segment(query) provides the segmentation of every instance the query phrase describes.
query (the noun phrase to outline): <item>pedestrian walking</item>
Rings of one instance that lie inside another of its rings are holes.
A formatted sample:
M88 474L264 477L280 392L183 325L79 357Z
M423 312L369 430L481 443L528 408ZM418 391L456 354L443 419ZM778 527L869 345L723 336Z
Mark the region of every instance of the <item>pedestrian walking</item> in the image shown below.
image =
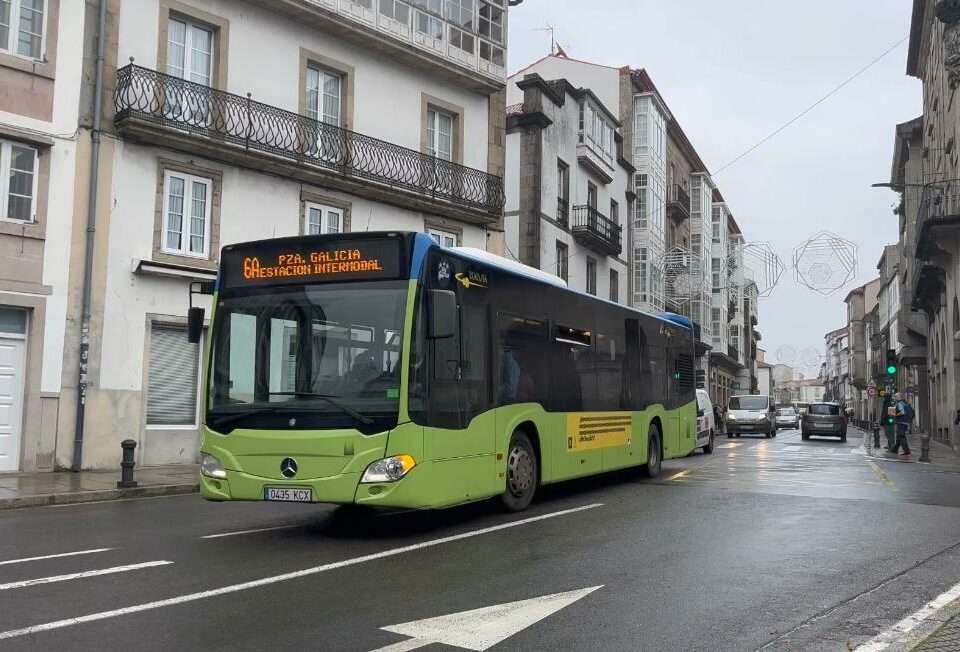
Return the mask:
M895 404L896 434L896 442L890 452L896 453L902 448L901 456L908 457L911 455L910 449L907 437L909 429L914 417L914 410L911 404L899 392L894 395Z
M714 426L718 434L722 434L724 432L722 420L722 415L719 406L715 403L713 406Z

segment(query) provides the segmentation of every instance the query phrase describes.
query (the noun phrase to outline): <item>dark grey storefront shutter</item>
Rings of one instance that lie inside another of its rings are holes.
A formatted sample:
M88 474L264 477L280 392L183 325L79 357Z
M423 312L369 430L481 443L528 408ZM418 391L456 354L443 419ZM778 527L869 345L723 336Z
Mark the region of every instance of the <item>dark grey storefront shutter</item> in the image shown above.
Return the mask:
M194 425L196 421L199 351L199 345L189 343L185 327L158 324L153 324L151 328L150 353L147 402L147 425Z

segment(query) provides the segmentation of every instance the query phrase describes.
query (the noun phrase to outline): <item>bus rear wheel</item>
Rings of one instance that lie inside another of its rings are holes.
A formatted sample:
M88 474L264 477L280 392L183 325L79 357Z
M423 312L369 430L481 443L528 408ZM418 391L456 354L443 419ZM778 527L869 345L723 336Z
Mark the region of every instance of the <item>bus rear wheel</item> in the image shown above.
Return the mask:
M504 505L509 511L521 511L527 508L532 501L536 492L539 478L538 463L534 448L527 434L518 430L512 434L507 454L506 475L506 489L501 498Z
M648 453L647 462L642 468L642 472L645 477L652 478L656 478L660 473L662 461L662 454L660 434L659 428L655 425L651 425L649 430L648 439Z

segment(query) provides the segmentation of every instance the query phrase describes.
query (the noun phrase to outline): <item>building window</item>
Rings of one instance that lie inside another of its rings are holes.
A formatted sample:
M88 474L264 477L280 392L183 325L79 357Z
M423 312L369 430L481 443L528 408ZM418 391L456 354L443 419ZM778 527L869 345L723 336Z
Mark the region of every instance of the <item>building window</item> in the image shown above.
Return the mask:
M5 219L21 222L35 222L35 200L37 195L38 161L38 152L33 148L17 143L0 141L0 215Z
M380 14L384 16L392 19L404 25L409 25L410 7L407 5L397 0L380 0L379 5Z
M446 17L451 23L469 30L474 30L474 15L475 11L474 4L474 0L446 0Z
M435 240L439 244L444 247L454 247L458 246L458 234L456 233L434 228L427 228L427 234Z
M411 0L411 4L434 13L442 16L443 0Z
M180 426L195 427L197 423L197 403L200 351L200 345L189 343L185 327L181 326L153 323L150 330L150 349L147 388L147 409L146 422L148 426Z
M556 272L557 276L565 281L568 281L568 261L569 257L567 245L557 240L556 245Z
M162 252L180 255L206 258L209 254L210 211L212 190L212 180L178 172L167 171L165 175L164 188L164 229L162 243Z
M481 40L480 45L480 55L481 59L501 68L505 66L505 61L504 50L501 48Z
M647 229L649 225L647 189L648 179L647 174L638 174L635 179L635 187L637 199L636 202L636 227L642 229Z
M344 230L344 209L310 202L305 203L306 215L306 233L309 235L342 233Z
M619 273L615 270L611 269L609 273L610 277L610 287L609 296L611 301L615 302L619 302Z
M212 81L213 47L214 34L211 29L189 21L177 18L170 18L168 25L167 62L167 74L209 87Z
M596 210L598 206L598 193L596 185L589 181L587 183L587 203L590 208Z
M596 260L591 257L587 257L586 262L586 290L588 294L595 295L597 294L597 265Z
M450 26L450 38L449 40L451 45L472 55L475 52L474 47L475 47L474 36L457 28Z
M416 27L418 32L437 41L443 41L444 24L441 20L429 14L419 11L417 13Z
M619 224L619 205L617 201L610 199L610 213L609 217L611 221L615 224Z
M427 111L427 154L450 162L453 157L453 132L455 119L453 115L432 108Z
M558 186L557 190L558 196L557 216L556 217L558 222L565 225L569 222L569 166L561 160L558 159L557 166L557 180Z
M721 289L721 260L718 258L713 258L711 262L712 282L712 287L714 291Z
M496 6L487 1L481 0L479 11L479 31L480 35L502 44L504 31L503 21L504 15L503 9Z
M312 65L307 67L306 100L306 112L308 117L335 126L341 126L341 117L343 76Z
M37 60L43 60L44 13L45 0L0 0L0 51L14 52L19 55Z

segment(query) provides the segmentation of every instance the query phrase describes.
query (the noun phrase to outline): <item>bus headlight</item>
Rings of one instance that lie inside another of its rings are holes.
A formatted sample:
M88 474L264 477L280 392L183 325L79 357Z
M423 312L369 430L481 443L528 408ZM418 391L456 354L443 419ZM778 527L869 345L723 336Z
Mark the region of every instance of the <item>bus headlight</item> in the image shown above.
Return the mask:
M227 475L226 471L218 458L202 452L201 457L201 472L204 476L216 479L226 479Z
M361 483L370 483L393 482L402 478L416 465L416 461L412 456L403 454L386 458L374 462L369 465L362 476Z

